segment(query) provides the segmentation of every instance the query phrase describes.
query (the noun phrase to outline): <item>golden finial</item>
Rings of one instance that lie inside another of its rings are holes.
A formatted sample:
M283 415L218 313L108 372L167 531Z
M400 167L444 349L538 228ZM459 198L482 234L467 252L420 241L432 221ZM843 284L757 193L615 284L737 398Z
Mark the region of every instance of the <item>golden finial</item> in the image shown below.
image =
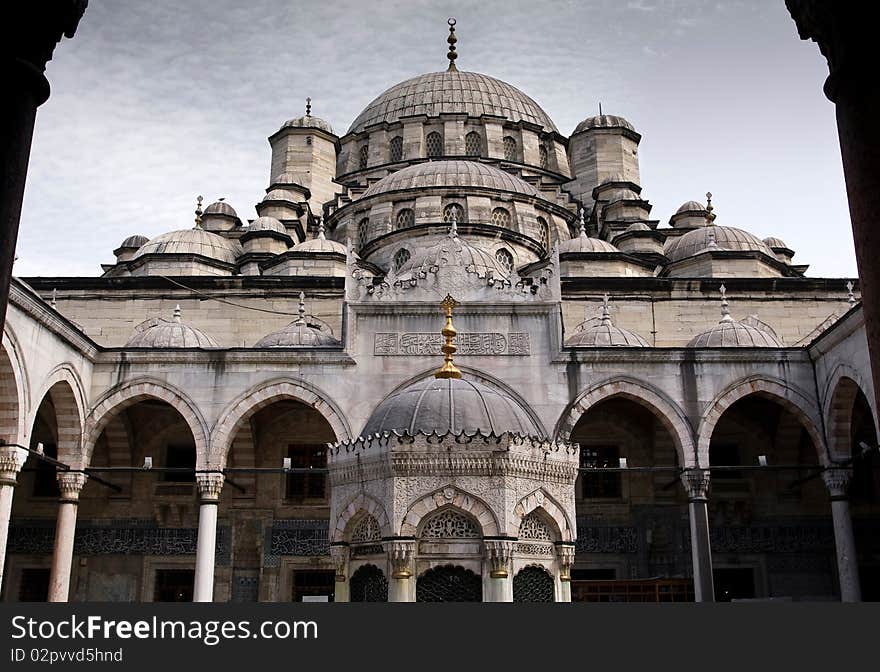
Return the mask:
M306 115L304 116L308 117L311 116L311 98L307 96L306 101L307 102L306 109Z
M435 378L440 379L461 379L461 371L453 365L453 355L457 349L453 342L457 332L452 323L453 309L460 304L448 293L439 306L445 311L446 323L441 333L445 340L441 350L444 354L445 358L443 366L435 372Z
M448 18L448 24L450 28L450 34L447 41L450 44L448 54L449 64L448 71L457 71L455 64L455 59L457 59L456 47L455 46L457 39L455 35L455 28L456 22L455 18Z
M716 217L716 216L713 212L714 209L711 202L712 196L712 192L707 192L706 195L707 200L706 213L706 220L707 224L712 225Z
M197 207L195 211L195 220L196 228L201 228L202 222L202 204L203 198L200 194L197 198Z

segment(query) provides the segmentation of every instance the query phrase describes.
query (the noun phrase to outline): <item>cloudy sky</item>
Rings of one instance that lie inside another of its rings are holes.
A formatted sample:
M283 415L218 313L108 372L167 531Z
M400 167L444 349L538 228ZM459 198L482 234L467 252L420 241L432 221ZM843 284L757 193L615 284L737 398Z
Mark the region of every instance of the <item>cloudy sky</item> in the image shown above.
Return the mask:
M833 108L820 91L828 69L814 44L800 41L782 0L729 1L669 0L518 1L334 0L302 2L298 0L92 0L74 39L61 42L47 70L53 95L39 110L19 236L16 275L97 275L123 237L192 227L195 196L226 197L242 218L252 218L269 179L268 137L287 119L302 114L306 95L314 99L313 113L328 120L340 135L371 99L393 84L414 75L446 68L446 17L457 16L459 68L488 74L516 85L540 103L565 135L598 108L627 117L643 135L640 153L643 192L663 226L681 202L713 193L719 223L783 238L812 276L852 276L856 271Z

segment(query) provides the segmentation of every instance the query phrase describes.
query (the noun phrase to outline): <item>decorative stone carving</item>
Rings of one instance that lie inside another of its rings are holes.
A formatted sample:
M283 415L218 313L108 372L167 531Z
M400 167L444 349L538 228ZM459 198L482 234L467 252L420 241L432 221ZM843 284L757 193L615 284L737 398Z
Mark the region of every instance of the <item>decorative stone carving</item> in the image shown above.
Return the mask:
M431 517L424 525L419 536L424 539L478 538L481 536L480 531L471 519L457 511L450 509L446 509Z
M613 526L601 527L586 526L578 524L576 546L579 553L635 553L639 550L638 545L638 535L636 527Z
M847 499L849 486L852 476L852 470L841 468L829 468L822 472L822 477L828 490L832 500L838 500Z
M568 543L561 543L557 545L557 556L560 569L560 581L571 581L570 570L575 560L575 545Z
M85 473L81 472L67 471L57 473L57 480L60 492L60 498L62 502L77 502L88 477Z
M397 579L408 579L412 577L411 563L415 553L416 544L414 540L393 539L385 542L386 551L392 566L392 578Z
M539 515L533 512L523 518L519 528L519 538L525 540L533 540L552 541L553 539L551 532Z
M688 496L689 501L693 502L706 501L708 496L708 492L710 483L710 475L708 470L696 469L691 469L681 473L681 479Z
M377 541L381 539L381 532L379 524L375 517L371 515L364 515L356 524L353 529L350 541L353 544L359 544Z
M530 354L530 345L529 334L524 332L512 332L505 334L494 332L469 332L456 335L456 356L471 355L483 355L498 356L503 355L518 356ZM418 356L439 354L443 339L439 333L421 332L408 332L404 333L382 332L374 335L374 356Z
M281 556L325 556L329 553L328 524L327 520L279 520L274 522L271 528L266 531L264 566L269 567L278 567Z
M348 545L342 544L331 544L329 549L331 558L335 568L335 580L338 582L343 582L346 580L349 557L350 554Z
M505 540L486 540L484 542L487 560L490 562L490 577L503 579L509 577L510 562L516 545L513 541Z
M0 486L8 485L13 487L16 483L17 475L21 469L27 457L27 452L15 446L0 446Z
M224 481L224 474L217 472L203 472L195 474L200 497L202 503L216 503L219 499L222 489Z

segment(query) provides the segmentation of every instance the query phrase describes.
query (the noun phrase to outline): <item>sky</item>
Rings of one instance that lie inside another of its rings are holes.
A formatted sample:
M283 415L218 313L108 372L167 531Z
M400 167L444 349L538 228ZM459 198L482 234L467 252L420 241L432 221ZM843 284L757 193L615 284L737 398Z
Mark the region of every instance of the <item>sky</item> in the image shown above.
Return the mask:
M224 196L243 219L252 219L269 180L270 149L266 139L287 119L303 115L306 96L313 99L313 114L329 121L340 136L368 102L398 81L447 67L447 17L456 16L458 67L506 80L538 101L564 135L597 110L626 117L643 136L639 150L643 193L663 227L681 203L712 193L718 223L785 240L812 277L856 276L856 267L833 106L821 92L828 68L814 43L801 41L782 0L634 0L548 1L326 0L320 3L276 0L91 0L73 40L62 40L46 70L53 94L38 111L14 270L17 276L96 276L124 237L192 227L197 194L209 202Z

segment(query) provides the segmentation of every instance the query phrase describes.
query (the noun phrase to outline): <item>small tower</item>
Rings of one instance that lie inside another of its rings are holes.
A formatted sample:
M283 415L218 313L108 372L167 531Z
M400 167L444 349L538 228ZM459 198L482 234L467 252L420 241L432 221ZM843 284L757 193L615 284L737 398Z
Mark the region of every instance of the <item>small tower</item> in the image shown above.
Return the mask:
M336 160L339 141L328 122L311 115L311 99L307 98L305 116L292 119L284 123L278 131L269 137L272 153L270 176L270 186L280 183L294 183L302 188L312 212L321 213L323 204L334 198L336 188L333 181L336 175Z
M593 190L611 177L640 186L638 147L641 136L627 120L620 116L601 114L587 119L577 125L569 141L569 162L575 179L567 185L568 191L588 208L592 208L594 202Z

